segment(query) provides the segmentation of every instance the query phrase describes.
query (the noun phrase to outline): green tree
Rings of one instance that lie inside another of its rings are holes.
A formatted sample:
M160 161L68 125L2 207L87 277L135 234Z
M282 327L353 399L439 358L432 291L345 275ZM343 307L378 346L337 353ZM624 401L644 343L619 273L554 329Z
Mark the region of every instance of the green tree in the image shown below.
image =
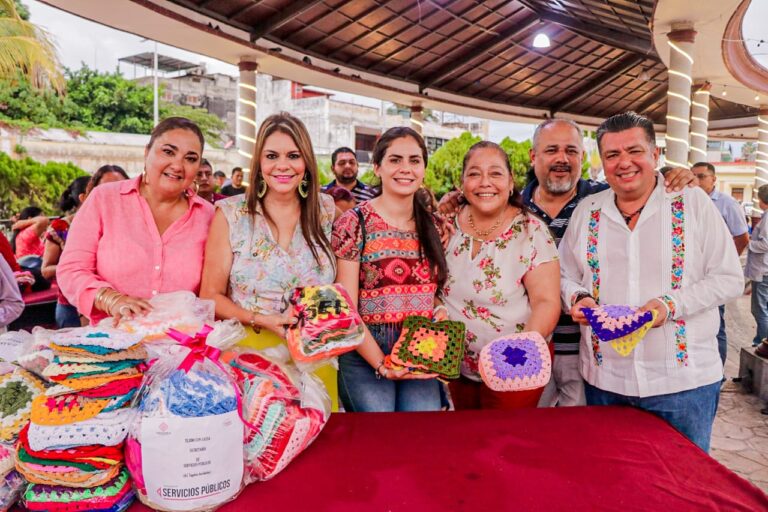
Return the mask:
M459 136L448 141L431 155L429 159L424 181L425 185L432 190L438 198L447 192L459 186L463 160L464 156L471 146L483 139L474 136L469 132L464 132Z
M152 110L153 100L153 91L151 86L142 86L124 78L119 72L101 73L85 65L77 71L66 70L67 78L68 95L73 108L65 110L63 121L92 128L123 133L148 133L152 130L153 114Z
M438 198L447 192L459 186L464 157L471 146L483 139L478 136L474 136L469 132L464 132L460 136L450 140L443 145L430 157L425 177L425 185L431 189ZM525 186L530 162L529 152L531 148L531 141L516 142L506 136L499 144L507 154L514 177L515 186L519 191Z
M504 149L508 156L513 174L515 186L520 192L524 188L527 182L527 174L531 164L530 155L532 144L530 140L526 140L522 142L513 141L509 137L505 137L499 144Z
M210 113L205 109L188 106L183 106L162 102L160 108L160 114L161 118L176 116L185 117L196 123L199 126L205 137L206 143L214 147L220 147L222 134L226 128L226 123L218 117Z
M25 19L21 14L29 14L23 5L20 13L17 9L17 3L12 0L0 0L0 78L15 81L20 74L35 88L40 89L51 88L63 93L65 81L60 71L60 67L56 53L55 46L49 34Z
M58 213L56 207L61 194L75 178L88 174L83 170L71 163L50 162L43 164L28 157L20 160L15 160L5 153L0 152L0 218L8 218L28 205L36 205L43 209L44 213L50 215Z

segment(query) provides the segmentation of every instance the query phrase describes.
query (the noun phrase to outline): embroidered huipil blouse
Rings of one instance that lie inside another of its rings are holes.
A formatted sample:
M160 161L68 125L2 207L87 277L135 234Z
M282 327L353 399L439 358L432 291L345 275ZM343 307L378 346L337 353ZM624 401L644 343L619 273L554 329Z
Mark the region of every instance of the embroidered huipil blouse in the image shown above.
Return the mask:
M276 242L259 205L254 216L248 214L246 199L243 194L216 201L216 207L222 211L229 225L229 239L233 253L233 259L229 281L229 298L240 307L261 314L274 314L282 312L287 306L290 295L294 288L299 287L334 283L335 276L335 262L319 246L315 247L321 262L316 261L298 223L287 251ZM321 209L321 227L330 241L335 209L333 198L320 193Z
M663 180L659 180L638 220L634 230L630 231L615 204L615 193L610 189L583 199L574 213L567 231L560 245L562 299L567 310L577 292L591 293L602 304L641 306L653 298L660 298L670 312L668 319L662 326L650 330L629 356L622 357L606 343L599 342L589 327L581 326L582 340L580 355L581 372L586 381L600 389L629 396L646 397L683 391L718 382L723 376L716 338L719 325L717 306L741 295L744 284L740 265L731 236L721 216L709 197L698 187L672 193L665 193Z
M355 210L348 210L334 224L332 243L336 256L341 259L360 262L359 313L366 324L401 324L406 317L414 315L432 317L437 283L433 277L427 260L420 257L420 245L416 231L404 231L388 224L367 201L357 205L365 221L365 241L363 238L359 218Z
M529 214L518 214L504 232L497 238L483 242L476 256L472 258L472 237L461 230L458 224L446 250L449 276L441 295L451 320L461 320L467 327L465 353L461 368L462 375L476 381L481 380L478 368L479 352L487 344L500 336L522 331L531 313L530 305L523 280L526 274L541 264L558 259L557 248L547 226L539 218Z

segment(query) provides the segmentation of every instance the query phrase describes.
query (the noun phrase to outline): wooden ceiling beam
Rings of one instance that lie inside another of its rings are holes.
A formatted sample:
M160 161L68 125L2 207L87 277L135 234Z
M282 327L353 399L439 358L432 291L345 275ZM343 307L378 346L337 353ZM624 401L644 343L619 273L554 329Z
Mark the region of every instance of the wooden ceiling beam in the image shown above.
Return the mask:
M322 2L322 0L300 0L291 2L288 7L276 13L259 23L253 26L250 32L250 41L254 42L276 30Z
M598 24L585 22L572 17L556 13L539 7L527 0L516 0L530 10L544 21L555 24L577 33L582 36L597 42L619 49L643 55L658 60L651 40L637 35L624 33Z
M429 80L420 84L420 90L423 91L439 83L464 68L474 63L479 59L500 46L509 43L511 39L529 29L539 22L538 16L529 16L520 22L495 36L484 43L462 54L455 57L452 61L435 72Z
M593 94L619 76L624 74L644 61L646 57L639 55L633 54L629 54L619 60L608 68L596 78L586 83L567 98L567 99L556 104L551 107L552 114L563 111L587 97Z

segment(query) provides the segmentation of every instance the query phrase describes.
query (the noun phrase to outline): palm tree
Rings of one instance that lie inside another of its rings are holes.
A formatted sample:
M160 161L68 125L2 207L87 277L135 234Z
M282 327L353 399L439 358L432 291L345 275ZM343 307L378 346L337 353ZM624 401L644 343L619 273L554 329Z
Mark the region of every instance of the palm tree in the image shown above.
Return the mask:
M65 80L60 69L55 47L50 35L44 30L21 18L16 8L14 0L0 0L0 79L6 79L14 81L20 78L28 80L32 86L41 89L51 87L61 94L65 90Z

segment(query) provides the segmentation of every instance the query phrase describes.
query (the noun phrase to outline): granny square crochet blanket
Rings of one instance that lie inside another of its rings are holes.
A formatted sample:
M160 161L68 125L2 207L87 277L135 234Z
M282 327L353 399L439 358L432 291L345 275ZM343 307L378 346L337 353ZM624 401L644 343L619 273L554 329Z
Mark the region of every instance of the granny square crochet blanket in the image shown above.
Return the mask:
M642 339L654 323L656 316L656 311L641 311L637 308L625 305L604 305L593 308L581 308L588 321L593 332L601 342L610 342L612 347L622 356L628 356Z
M492 341L481 350L479 358L479 369L482 380L491 389L495 391L517 391L533 389L545 386L551 377L551 356L546 342L538 332L526 332L502 337Z
M415 368L432 373L436 373L446 378L458 378L460 374L460 365L464 352L466 329L464 323L457 321L445 321L435 322L425 317L419 316L412 316L405 319L399 338L393 347L391 354L391 360L393 364L401 366Z

